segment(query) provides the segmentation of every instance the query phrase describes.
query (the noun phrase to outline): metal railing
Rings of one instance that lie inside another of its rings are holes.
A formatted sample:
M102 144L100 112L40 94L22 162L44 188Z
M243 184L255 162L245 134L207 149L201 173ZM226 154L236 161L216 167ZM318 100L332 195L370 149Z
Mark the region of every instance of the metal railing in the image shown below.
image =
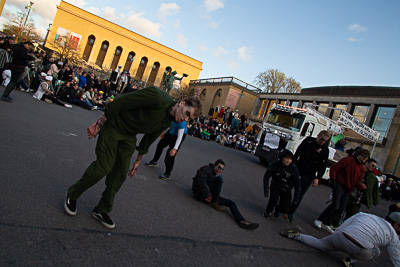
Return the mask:
M262 90L252 85L238 79L234 77L220 77L218 78L211 78L205 79L191 80L190 83L233 83L243 87L251 91L256 91L254 92L260 93Z
M1 49L0 50L0 69L4 67L5 64L12 61L12 55L5 50Z

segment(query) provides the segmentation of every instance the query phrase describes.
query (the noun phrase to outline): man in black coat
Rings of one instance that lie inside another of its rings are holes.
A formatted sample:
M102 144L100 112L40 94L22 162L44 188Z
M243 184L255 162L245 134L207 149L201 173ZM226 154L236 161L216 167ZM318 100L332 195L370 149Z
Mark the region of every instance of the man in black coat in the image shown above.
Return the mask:
M35 59L30 53L34 48L33 44L29 41L24 43L20 43L16 45L13 51L13 58L11 66L12 66L11 71L12 73L11 80L5 89L1 99L3 101L11 103L13 102L12 98L9 96L11 92L14 88L23 78L25 72L25 68L28 64L29 61L33 61Z
M295 206L293 203L290 208L289 212L286 216L287 220L293 224L294 220L293 216L301 202L303 197L312 183L313 187L318 186L319 182L324 174L325 173L329 155L329 149L327 145L328 142L331 137L330 133L324 130L318 134L316 138L308 137L301 142L296 151L293 159L297 166L300 174L301 180L301 187L299 199Z

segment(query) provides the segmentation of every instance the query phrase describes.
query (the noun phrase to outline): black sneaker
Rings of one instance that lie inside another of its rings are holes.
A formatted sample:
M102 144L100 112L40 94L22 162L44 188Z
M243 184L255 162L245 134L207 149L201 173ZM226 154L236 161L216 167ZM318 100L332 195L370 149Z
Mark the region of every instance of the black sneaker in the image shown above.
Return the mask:
M239 227L240 227L244 229L253 230L258 228L259 226L259 224L257 223L253 223L247 220L242 220L238 222Z
M158 162L151 161L146 163L145 162L145 166L151 167L154 166L158 166Z
M262 215L264 215L262 216L268 219L271 217L271 213L264 212Z
M160 175L159 178L162 180L166 181L171 179L169 174L162 174L164 175Z
M290 223L294 223L294 220L293 215L289 214L286 214L285 216L286 220L290 222Z
M76 202L78 201L70 199L67 195L64 205L65 211L68 213L66 214L72 215L70 216L76 215L77 211Z
M6 97L2 96L1 99L1 100L9 103L13 103L12 99L10 97Z
M99 221L106 227L110 229L111 229L115 228L115 225L111 218L109 217L107 213L101 213L97 211L97 208L95 208L92 213L92 217Z

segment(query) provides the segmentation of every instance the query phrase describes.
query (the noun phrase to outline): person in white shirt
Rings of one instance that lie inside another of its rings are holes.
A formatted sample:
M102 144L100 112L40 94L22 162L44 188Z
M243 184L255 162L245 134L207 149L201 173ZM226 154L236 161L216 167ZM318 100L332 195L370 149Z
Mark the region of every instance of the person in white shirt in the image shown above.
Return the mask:
M72 106L68 104L63 103L60 101L58 99L54 94L50 85L54 77L50 76L46 76L46 77L40 84L37 91L36 92L33 96L35 99L39 100L43 100L48 103L55 103L62 106L69 108L72 108Z
M400 232L400 212L392 212L384 219L374 215L360 212L347 220L332 234L322 239L318 239L312 236L303 234L297 229L291 229L282 231L280 235L297 240L307 245L318 249L325 252L330 251L342 251L351 257L343 259L343 263L347 266L351 266L353 262L370 260L380 255L380 247L387 247L393 266L400 267L400 243L398 235Z

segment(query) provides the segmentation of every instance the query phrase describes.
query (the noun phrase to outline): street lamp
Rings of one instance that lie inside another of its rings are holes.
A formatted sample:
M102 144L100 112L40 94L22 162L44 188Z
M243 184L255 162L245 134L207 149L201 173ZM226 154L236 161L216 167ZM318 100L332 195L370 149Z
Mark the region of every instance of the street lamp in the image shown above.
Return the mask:
M19 38L18 39L18 43L21 40L23 33L25 27L29 16L30 12L32 8L32 5L35 4L31 1L30 0L30 4L29 6L25 6L25 9L28 9L28 12L21 30ZM35 12L35 9L33 9L33 12Z

